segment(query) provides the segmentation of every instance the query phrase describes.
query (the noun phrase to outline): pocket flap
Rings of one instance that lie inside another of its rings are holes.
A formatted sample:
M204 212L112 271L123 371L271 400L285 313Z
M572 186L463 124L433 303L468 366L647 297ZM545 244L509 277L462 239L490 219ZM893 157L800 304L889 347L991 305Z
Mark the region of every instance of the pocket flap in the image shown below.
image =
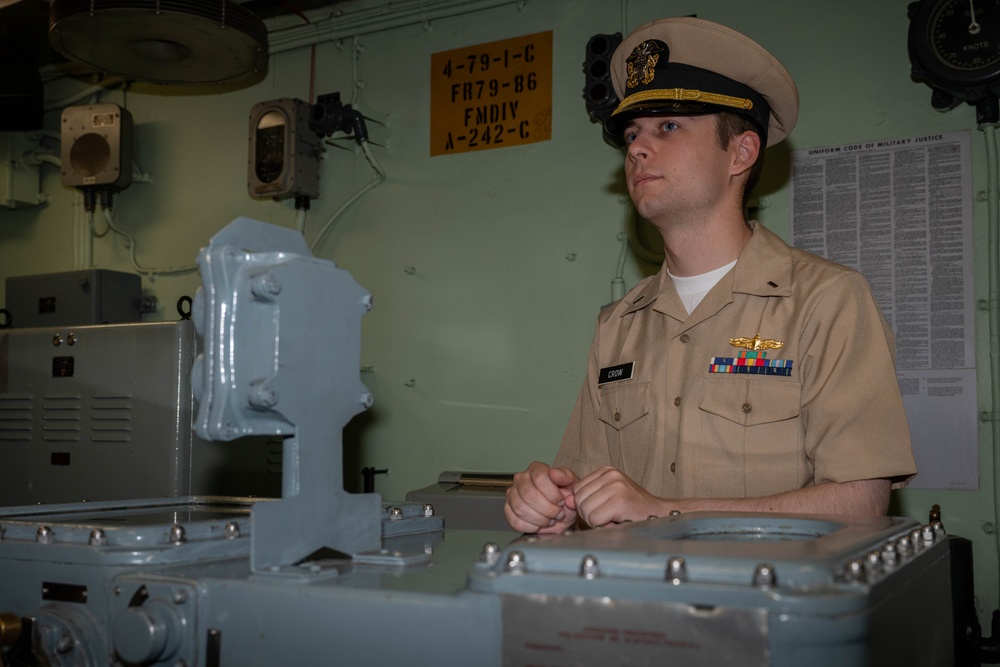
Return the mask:
M649 410L649 382L645 383L634 383L602 387L602 400L598 418L616 430L621 430L647 414Z
M705 383L699 407L704 411L746 426L781 421L797 417L801 410L800 401L801 387L798 383L779 381L775 378L713 378Z

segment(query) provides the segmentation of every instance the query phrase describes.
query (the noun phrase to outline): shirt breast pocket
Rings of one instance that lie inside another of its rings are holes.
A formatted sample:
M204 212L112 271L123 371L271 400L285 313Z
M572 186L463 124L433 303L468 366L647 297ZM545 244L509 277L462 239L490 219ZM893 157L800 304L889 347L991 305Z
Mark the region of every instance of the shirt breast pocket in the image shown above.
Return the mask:
M630 382L625 384L611 384L601 387L601 403L597 417L604 423L608 445L611 465L623 471L636 482L642 484L647 473L649 458L652 449L653 427L653 417L650 412L649 382L635 383Z
M775 378L716 378L706 380L700 404L702 419L702 437L699 446L699 484L704 493L711 497L756 497L801 488L811 477L811 465L805 455L801 424L801 387L798 383L782 381Z

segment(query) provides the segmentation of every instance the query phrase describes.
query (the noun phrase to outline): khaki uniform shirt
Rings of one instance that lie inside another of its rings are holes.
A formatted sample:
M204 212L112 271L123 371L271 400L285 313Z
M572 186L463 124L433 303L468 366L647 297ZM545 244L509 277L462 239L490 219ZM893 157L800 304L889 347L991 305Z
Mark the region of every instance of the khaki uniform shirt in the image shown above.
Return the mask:
M734 268L721 279L689 316L664 269L634 287L623 299L601 311L591 349L587 374L555 461L582 476L604 465L615 466L655 495L666 498L759 497L831 481L891 478L898 487L916 472L895 372L893 337L862 276L855 271L791 247L758 223ZM726 364L712 363L738 357L741 350L730 343L731 338L752 339L758 337L784 343L780 349L764 349L771 374L726 373ZM605 382L598 384L602 370L634 362L631 370L605 371Z

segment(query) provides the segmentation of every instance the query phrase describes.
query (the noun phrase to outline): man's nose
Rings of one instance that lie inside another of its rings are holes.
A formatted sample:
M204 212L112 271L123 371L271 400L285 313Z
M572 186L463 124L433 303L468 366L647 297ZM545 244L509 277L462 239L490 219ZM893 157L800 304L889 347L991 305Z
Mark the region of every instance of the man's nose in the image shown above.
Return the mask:
M637 159L648 157L648 144L645 137L642 132L637 132L632 139L631 143L627 144L627 153L630 158Z

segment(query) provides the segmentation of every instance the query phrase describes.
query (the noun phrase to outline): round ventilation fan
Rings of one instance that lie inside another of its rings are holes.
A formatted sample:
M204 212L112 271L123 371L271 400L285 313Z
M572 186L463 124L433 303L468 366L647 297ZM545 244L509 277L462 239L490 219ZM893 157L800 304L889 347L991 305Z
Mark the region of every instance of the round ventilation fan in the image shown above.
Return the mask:
M267 29L258 16L230 0L52 0L50 5L49 38L53 48L68 58L83 63L100 71L134 80L168 84L212 84L238 81L266 71L268 55Z

